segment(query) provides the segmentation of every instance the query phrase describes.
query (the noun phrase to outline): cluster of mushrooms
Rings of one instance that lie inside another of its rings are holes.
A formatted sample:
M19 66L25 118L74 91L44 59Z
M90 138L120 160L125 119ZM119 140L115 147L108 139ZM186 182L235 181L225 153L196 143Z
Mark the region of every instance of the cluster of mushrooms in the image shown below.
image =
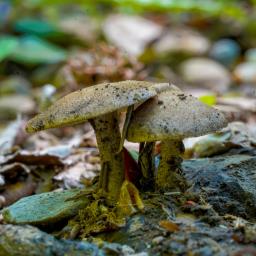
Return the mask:
M216 131L226 126L227 122L223 114L217 110L202 103L192 96L186 94L175 86L168 83L155 83L143 81L123 81L121 82L97 84L69 94L57 101L44 112L36 116L27 123L27 132L33 132L76 124L89 121L95 132L101 159L101 170L98 185L97 192L106 199L106 203L114 205L119 199L121 188L125 180L123 143L125 139L132 142L140 143L139 165L142 173L141 188L146 189L155 189L159 191L178 190L186 190L186 183L182 174L181 165L182 160L181 155L184 150L182 140L187 137L199 136ZM161 141L161 152L160 163L157 171L155 171L154 157L154 146L156 141ZM120 132L120 113L126 111L126 120Z

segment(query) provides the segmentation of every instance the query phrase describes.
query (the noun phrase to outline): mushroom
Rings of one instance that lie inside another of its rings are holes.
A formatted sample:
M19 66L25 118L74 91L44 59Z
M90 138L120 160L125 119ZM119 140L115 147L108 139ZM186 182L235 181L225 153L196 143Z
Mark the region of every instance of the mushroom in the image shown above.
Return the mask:
M109 204L116 202L118 199L121 187L124 180L124 168L122 148L122 141L119 126L119 121L118 110L143 102L169 87L169 83L155 83L140 81L124 81L113 83L105 83L85 88L67 95L56 102L44 112L36 116L29 121L26 128L27 132L32 132L69 125L77 124L88 120L94 128L101 159L101 171L99 181L98 192L106 198ZM124 130L124 138L126 132Z
M200 102L195 97L186 94L174 85L171 85L169 90L162 92L155 97L147 101L135 110L129 124L127 136L127 140L134 142L144 142L148 143L147 149L150 149L150 143L157 141L161 141L161 151L160 162L156 177L156 187L160 190L179 190L183 191L187 186L186 182L182 174L181 167L182 160L181 155L184 149L182 140L187 137L193 137L202 135L216 131L226 126L227 122L223 114L217 110ZM147 175L152 176L149 172Z

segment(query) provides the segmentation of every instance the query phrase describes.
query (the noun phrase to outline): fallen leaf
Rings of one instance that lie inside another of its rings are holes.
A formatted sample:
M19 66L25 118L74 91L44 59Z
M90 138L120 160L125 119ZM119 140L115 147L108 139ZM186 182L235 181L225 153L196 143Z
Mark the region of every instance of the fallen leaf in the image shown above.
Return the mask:
M180 230L179 226L173 222L172 222L168 220L163 220L159 222L159 225L163 228L170 232L176 232Z

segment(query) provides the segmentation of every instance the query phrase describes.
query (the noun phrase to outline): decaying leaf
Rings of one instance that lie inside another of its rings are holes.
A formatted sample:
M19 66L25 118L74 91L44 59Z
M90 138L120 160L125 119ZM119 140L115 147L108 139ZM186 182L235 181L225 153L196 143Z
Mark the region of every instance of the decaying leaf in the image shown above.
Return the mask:
M163 220L159 222L159 225L163 228L170 232L176 232L180 230L179 226L175 223L168 220Z
M6 129L0 134L0 160L2 155L9 153L12 151L12 148L15 144L16 140L22 129L24 125L24 121L19 117L16 121L10 123Z
M221 132L204 136L201 140L197 141L193 146L194 156L199 157L205 157L223 153L226 152L232 148L242 147L245 148L252 148L256 146L256 135L251 132L248 126L243 123L239 122L234 122L229 124L227 128L224 128Z
M68 167L65 171L61 172L53 178L57 181L61 181L63 182L65 187L68 188L77 187L81 187L83 183L88 184L89 184L98 173L100 169L100 165L99 164L95 165L85 162L79 162L74 165L75 166Z

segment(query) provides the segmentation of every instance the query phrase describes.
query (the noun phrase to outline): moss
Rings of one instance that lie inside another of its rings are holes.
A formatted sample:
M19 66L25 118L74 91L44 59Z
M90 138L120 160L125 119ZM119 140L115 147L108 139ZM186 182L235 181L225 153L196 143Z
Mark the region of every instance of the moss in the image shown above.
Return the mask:
M126 218L140 210L144 210L144 205L140 197L139 192L135 186L130 182L124 181L120 191L119 199L115 206L107 206L105 199L98 199L93 202L84 209L80 210L75 218L69 222L69 238L74 238L79 235L81 239L94 234L116 230L125 225L126 223Z
M107 207L102 200L96 200L84 209L80 210L76 218L70 221L69 224L71 227L71 236L74 237L79 233L80 238L84 238L90 235L100 233L107 231L111 231L116 230L125 224L125 218L118 215L115 208L111 208Z

